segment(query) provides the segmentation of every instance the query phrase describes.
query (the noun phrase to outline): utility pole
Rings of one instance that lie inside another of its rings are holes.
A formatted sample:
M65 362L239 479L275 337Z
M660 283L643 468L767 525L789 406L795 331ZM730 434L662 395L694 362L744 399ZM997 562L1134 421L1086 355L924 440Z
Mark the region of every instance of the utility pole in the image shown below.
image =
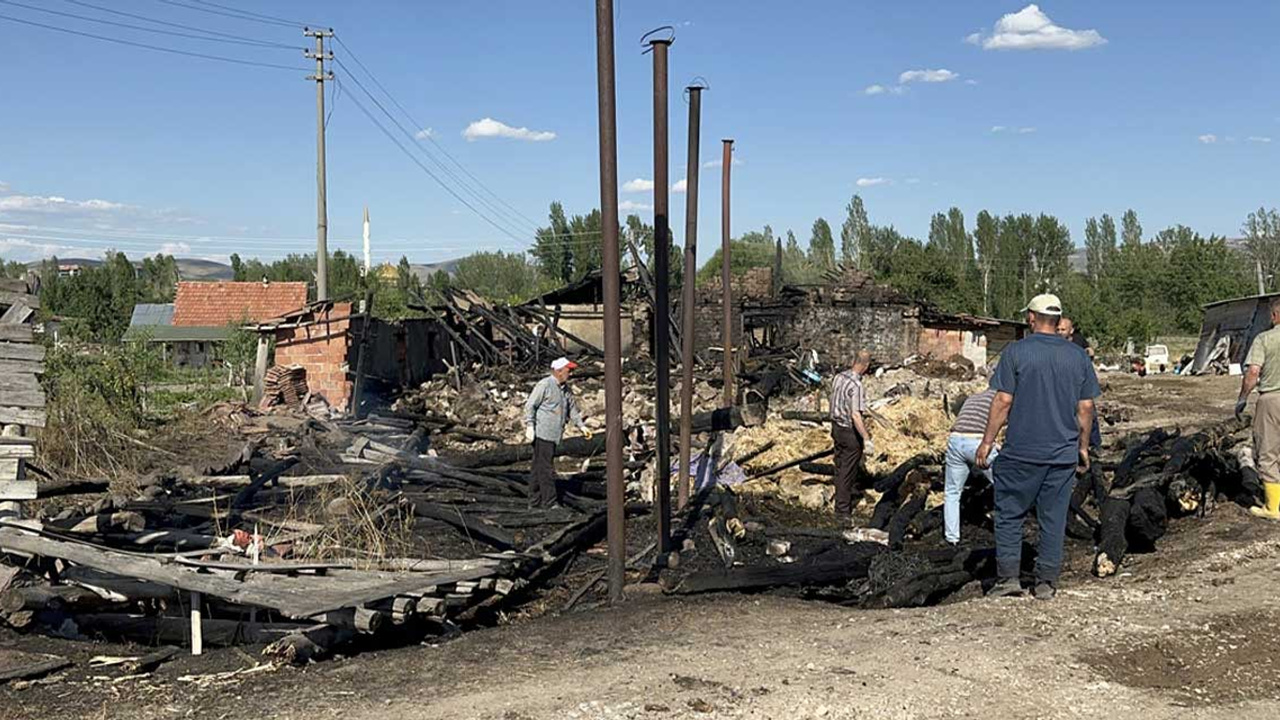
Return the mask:
M723 316L722 326L723 346L723 390L725 407L732 407L734 403L734 388L735 354L733 346L732 329L733 318L731 296L730 247L730 181L733 139L722 139L722 211L721 215L722 231L722 294Z
M316 273L317 301L328 300L327 275L327 205L324 88L325 81L333 79L333 74L325 70L324 62L333 58L332 52L326 52L324 48L324 38L333 36L333 29L318 29L304 28L304 36L315 38L315 51L304 51L305 57L316 60L316 74L307 78L316 82L317 115L317 236Z
M1260 259L1255 259L1255 265L1258 288L1258 294L1262 295L1266 294L1264 277Z
M682 289L681 370L681 412L677 506L682 511L690 497L692 395L693 379L695 325L697 230L698 196L700 154L700 113L702 85L690 85L687 89L689 93L689 119L687 148L686 203L686 222Z
M668 37L649 41L653 56L654 169L654 256L655 310L654 331L655 335L657 443L656 492L659 553L665 554L671 550L670 523L670 337L671 333L669 285L670 275L669 263L671 239L669 215L669 171L668 52L673 40Z
M622 601L625 579L626 547L625 522L625 485L623 475L623 439L622 416L620 264L618 210L616 79L613 0L596 0L596 24L600 185L602 225L602 274L604 317L603 325L605 386L607 547L608 551L607 579L609 602L615 604Z

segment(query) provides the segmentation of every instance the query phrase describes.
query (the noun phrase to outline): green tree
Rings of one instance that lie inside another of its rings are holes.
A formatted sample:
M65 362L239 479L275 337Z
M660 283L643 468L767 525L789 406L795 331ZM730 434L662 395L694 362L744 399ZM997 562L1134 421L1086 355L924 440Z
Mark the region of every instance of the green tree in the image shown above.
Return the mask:
M471 290L492 301L515 304L524 302L558 285L542 275L536 263L523 253L507 253L499 252L478 252L460 259L457 264L452 282L454 286Z
M822 272L835 267L836 261L834 240L829 223L824 219L820 217L813 223L809 245L809 254L811 263Z
M1121 237L1123 245L1127 247L1136 247L1142 243L1143 229L1138 219L1136 212L1132 209L1128 209L1122 216L1121 229Z
M864 259L864 250L869 242L871 227L863 201L859 194L854 194L846 208L847 216L841 227L841 256L844 263L866 270Z
M1242 227L1245 249L1251 260L1261 268L1265 289L1270 290L1275 288L1276 275L1280 270L1280 212L1262 207L1248 215Z
M544 275L562 283L571 282L574 273L571 230L562 205L558 201L551 203L549 213L549 226L536 230L535 243L532 253Z
M1074 247L1071 241L1068 228L1052 215L1042 214L1036 219L1032 236L1031 251L1035 274L1034 281L1035 292L1044 292L1053 291L1059 288L1069 269L1069 257Z

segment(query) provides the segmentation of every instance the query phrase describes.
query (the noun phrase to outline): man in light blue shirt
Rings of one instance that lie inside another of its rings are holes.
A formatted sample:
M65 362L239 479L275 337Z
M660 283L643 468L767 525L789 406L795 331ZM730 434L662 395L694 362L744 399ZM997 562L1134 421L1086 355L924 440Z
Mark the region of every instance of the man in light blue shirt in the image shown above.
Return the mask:
M558 506L559 498L556 486L556 475L553 464L556 446L562 440L566 426L571 421L589 440L593 435L585 426L583 417L567 381L576 364L562 356L551 363L551 373L536 384L525 403L524 410L525 440L533 445L532 478L534 486L530 505L537 507Z

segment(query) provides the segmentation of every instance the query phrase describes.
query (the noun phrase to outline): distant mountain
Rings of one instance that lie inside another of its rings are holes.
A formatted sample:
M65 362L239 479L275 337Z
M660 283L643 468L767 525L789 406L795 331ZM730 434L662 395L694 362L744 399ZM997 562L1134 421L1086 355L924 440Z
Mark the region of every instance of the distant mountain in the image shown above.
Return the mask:
M193 258L175 258L182 280L203 281L232 280L234 275L230 265L210 260ZM104 262L100 259L76 258L65 258L59 257L58 262L62 265L79 265L89 267L100 267ZM27 263L28 268L38 268L42 261ZM134 266L141 266L141 261L135 261Z
M410 264L411 269L418 278L424 282L428 281L433 275L439 272L444 272L450 276L455 275L459 259L452 259L450 260L428 264Z

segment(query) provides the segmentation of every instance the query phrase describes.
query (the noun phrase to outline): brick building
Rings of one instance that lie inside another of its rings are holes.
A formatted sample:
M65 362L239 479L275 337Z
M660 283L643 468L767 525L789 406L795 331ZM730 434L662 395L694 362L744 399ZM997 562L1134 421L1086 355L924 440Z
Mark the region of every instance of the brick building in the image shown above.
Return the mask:
M204 282L182 281L177 284L174 304L140 304L135 306L129 327L124 334L124 340L144 340L160 344L167 359L179 366L202 367L218 359L218 347L227 339L235 325L247 322L256 322L281 315L304 306L307 298L307 284L302 282Z

